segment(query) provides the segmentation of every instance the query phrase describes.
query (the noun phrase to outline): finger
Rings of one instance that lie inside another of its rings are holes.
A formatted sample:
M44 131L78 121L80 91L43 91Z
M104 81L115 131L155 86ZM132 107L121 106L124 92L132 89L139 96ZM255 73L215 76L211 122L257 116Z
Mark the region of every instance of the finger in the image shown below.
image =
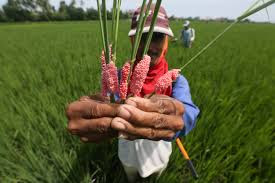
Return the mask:
M153 97L149 99L137 97L133 97L126 100L126 104L128 104L136 107L144 111L149 112L157 112L163 114L167 114L182 115L184 112L184 108L182 103L174 99L167 96L160 95L157 97Z
M175 115L181 115L181 116L183 115L185 111L184 110L184 106L182 102L178 101L178 100L168 96L164 95L154 95L149 99L153 102L155 102L159 100L164 100L168 101L166 100L173 102L174 108L175 106L176 111Z
M86 134L102 134L111 133L114 131L110 128L111 126L111 124L112 118L105 117L103 118L92 119L88 120L84 119L70 120L68 126L68 131L74 135L82 136Z
M117 104L112 104L102 103L92 100L88 100L87 99L80 101L76 101L70 104L69 105L66 110L66 114L68 119L70 120L71 119L83 118L87 119L103 117L113 117L116 115L117 111Z
M182 116L171 115L167 115L154 112L145 112L133 106L129 105L125 104L127 105L121 105L118 109L118 111L117 116L122 118L131 123L134 125L141 127L145 127L161 129L167 129L180 131L183 127L184 122L183 124Z
M171 139L176 134L171 130L161 129L149 128L137 127L123 119L118 117L117 117L113 119L111 125L112 128L117 130L121 133L125 135L127 139L138 138L149 139L154 140Z
M175 114L176 112L176 107L173 101L166 98L164 99L155 100L143 98L137 97L133 97L126 100L126 104L128 104L137 107L137 108L147 112L157 112L163 114Z

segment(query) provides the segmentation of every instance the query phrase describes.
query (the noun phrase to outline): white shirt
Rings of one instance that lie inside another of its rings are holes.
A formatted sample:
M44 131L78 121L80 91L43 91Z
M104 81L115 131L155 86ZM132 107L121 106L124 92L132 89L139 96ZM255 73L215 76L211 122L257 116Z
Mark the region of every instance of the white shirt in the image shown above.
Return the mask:
M136 168L142 178L147 177L154 173L161 171L164 167L166 167L169 161L169 158L172 152L172 143L160 140L162 141L154 141L142 139L134 140L135 141L130 141L122 139L119 139L118 150L118 154L119 158L123 165L130 167Z

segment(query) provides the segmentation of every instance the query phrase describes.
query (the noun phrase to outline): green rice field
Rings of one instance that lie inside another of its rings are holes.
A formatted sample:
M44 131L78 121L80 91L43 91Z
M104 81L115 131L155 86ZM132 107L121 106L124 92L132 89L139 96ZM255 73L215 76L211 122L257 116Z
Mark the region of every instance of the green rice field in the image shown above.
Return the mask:
M57 23L0 24L0 183L7 183L114 183L126 182L126 177L117 155L117 140L100 144L84 144L76 137L70 135L66 130L67 122L65 111L66 105L84 95L94 93L100 90L100 55L102 46L99 26L98 22L67 22ZM202 55L181 72L188 79L194 103L198 105L201 111L195 129L182 140L200 176L198 180L193 179L185 161L175 144L168 168L158 180L153 176L142 182L179 183L187 183L191 182L206 183L270 183L275 182L275 125L274 117L275 45L275 24L246 24L236 25ZM179 68L185 63L227 26L227 23L199 22L194 22L193 26L196 31L196 40L192 49L184 49L179 42L170 42L167 59L171 68ZM121 21L118 44L118 67L130 58L131 48L130 41L127 35L130 25L130 21ZM173 31L178 36L183 22L172 22Z

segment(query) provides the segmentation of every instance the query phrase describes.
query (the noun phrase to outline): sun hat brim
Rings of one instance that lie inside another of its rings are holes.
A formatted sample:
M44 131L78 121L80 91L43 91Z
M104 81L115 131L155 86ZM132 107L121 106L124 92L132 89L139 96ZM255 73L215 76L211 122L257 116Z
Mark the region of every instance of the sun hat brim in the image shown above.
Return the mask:
M182 26L186 27L190 25L189 23L182 24L184 25Z
M171 37L174 37L174 35L171 29L172 28L164 28L159 26L155 26L154 29L153 33L154 32L163 33ZM131 29L128 34L129 38L131 36L134 36L136 33L136 29ZM148 27L144 27L143 32L144 33L148 33L150 28L150 26L146 26Z

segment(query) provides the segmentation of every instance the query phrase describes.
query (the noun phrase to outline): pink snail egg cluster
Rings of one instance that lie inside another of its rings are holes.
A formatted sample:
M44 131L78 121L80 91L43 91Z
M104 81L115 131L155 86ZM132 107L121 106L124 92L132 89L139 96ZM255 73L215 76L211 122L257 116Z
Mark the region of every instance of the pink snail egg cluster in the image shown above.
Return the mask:
M121 74L121 78L119 91L120 97L123 100L125 100L127 96L128 88L128 84L127 82L128 76L130 72L130 68L131 66L129 62L126 62L122 68Z
M148 72L149 70L151 58L149 57L151 56L145 55L143 60L142 60L136 65L131 79L130 88L130 93L134 94L135 96L139 96L145 80Z
M180 69L175 69L168 71L168 72L159 78L155 86L155 91L157 94L161 94L164 93L165 90L170 86L171 86L172 82L177 79L177 78L179 75Z

